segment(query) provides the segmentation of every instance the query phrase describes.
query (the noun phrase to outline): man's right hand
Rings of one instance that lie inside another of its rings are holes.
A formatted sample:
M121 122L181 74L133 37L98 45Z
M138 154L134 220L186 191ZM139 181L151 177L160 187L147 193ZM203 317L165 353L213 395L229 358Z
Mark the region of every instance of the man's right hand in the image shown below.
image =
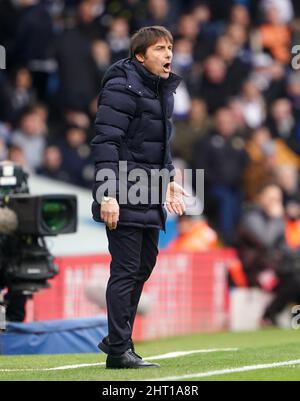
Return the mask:
M116 199L114 198L110 198L107 200L102 200L100 208L101 218L110 230L116 229L119 218L119 205Z

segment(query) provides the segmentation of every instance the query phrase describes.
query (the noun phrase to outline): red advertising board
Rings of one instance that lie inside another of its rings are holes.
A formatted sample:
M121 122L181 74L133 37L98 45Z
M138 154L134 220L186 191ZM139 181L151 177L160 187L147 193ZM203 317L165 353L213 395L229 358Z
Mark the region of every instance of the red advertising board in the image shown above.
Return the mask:
M227 266L235 257L233 250L221 250L212 252L198 253L178 253L160 252L152 277L146 283L144 289L146 304L144 308L144 315L138 315L136 320L134 338L139 340L205 331L223 330L228 324L228 299ZM28 313L27 320L65 319L69 318L93 316L105 313L105 289L109 274L110 255L92 255L88 256L58 258L56 261L59 266L60 273L51 282L51 288L41 291L34 296L34 300L28 305ZM92 286L99 289L99 296L102 300L102 308L92 303L87 299L86 288Z

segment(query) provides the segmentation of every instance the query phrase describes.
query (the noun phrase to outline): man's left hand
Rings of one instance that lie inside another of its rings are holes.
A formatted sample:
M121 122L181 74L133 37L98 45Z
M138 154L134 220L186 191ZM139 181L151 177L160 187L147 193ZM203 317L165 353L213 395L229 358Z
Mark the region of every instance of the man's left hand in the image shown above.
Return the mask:
M183 187L182 187L174 181L173 181L168 184L168 185L165 204L167 209L170 213L174 212L176 214L181 216L185 212L186 208L183 198L183 196L192 196L186 192Z

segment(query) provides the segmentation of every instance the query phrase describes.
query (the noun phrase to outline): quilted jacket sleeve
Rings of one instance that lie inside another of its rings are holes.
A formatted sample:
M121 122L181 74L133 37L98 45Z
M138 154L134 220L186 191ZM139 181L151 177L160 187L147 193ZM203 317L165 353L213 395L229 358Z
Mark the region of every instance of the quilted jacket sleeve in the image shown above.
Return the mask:
M173 165L171 153L170 144L168 145L168 149L167 158L166 167L169 171L170 175L170 182L174 181L175 177L176 174L174 165Z
M99 106L95 122L95 136L91 142L93 158L95 165L95 181L93 189L93 198L99 204L103 195L117 197L118 199L119 175L118 166L119 168L120 150L121 144L125 137L130 123L134 116L136 108L136 100L134 95L126 89L126 83L125 78L113 78L107 82L101 91L99 97L98 106Z
M175 168L172 161L171 146L172 138L174 134L174 124L169 121L168 121L170 133L170 137L167 144L166 166L167 170L168 169L170 176L170 182L174 181L175 175L176 175Z

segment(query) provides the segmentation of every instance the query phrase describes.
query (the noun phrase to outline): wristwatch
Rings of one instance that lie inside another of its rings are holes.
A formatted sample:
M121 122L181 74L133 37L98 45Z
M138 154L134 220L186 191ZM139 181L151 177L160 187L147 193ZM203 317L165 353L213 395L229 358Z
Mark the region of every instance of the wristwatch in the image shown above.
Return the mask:
M109 203L110 201L115 200L115 198L107 196L103 196L101 200L101 202Z

